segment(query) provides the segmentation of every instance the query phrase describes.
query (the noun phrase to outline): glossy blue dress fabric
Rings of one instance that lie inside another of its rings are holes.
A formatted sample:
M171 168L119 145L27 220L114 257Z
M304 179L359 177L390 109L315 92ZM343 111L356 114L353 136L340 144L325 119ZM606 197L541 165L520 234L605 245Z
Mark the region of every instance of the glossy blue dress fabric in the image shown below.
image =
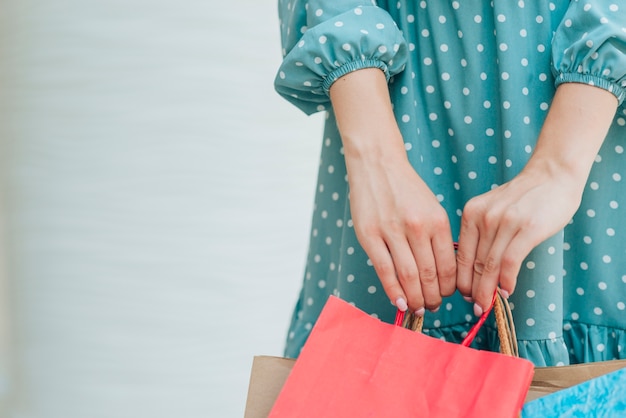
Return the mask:
M308 114L327 111L307 262L302 288L287 338L286 356L297 356L329 294L337 295L382 320L392 322L395 314L363 249L356 240L350 214L344 157L328 94L333 82L343 75L362 68L378 68L386 74L396 117L403 135L409 160L439 199L449 216L454 239L458 237L463 206L469 199L513 178L528 161L557 86L562 83L586 83L611 92L620 104L604 144L595 161L580 208L566 228L537 247L523 263L516 291L511 298L521 354L539 366L626 358L626 116L626 110L621 104L626 96L626 4L615 0L492 0L359 1L355 0L278 0L284 60L274 80L277 92ZM439 312L426 315L425 333L451 341L461 340L474 319L471 306L457 294L445 300ZM475 341L478 348L497 349L497 340L489 326Z

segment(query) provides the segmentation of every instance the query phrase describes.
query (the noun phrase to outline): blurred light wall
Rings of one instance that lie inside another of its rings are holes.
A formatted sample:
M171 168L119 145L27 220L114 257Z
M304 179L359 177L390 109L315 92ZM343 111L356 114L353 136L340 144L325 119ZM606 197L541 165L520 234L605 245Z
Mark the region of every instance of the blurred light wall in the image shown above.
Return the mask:
M9 383L11 372L10 367L11 363L10 356L10 318L9 295L7 271L7 238L6 234L7 216L7 210L6 188L8 181L8 160L7 155L10 132L9 120L6 113L10 99L6 93L6 88L9 78L8 74L9 64L4 59L7 55L7 43L2 41L8 38L8 14L4 13L6 5L5 0L0 0L0 417L7 417L9 413L8 405L9 397Z
M273 93L272 80L281 59L275 1L241 0L227 2L144 0L0 0L3 25L0 89L3 155L2 185L6 190L3 254L6 260L7 303L0 302L9 324L2 324L1 343L10 332L10 350L1 348L0 372L8 381L7 418L241 417L253 354L279 354L303 269L321 136L321 117L307 118Z

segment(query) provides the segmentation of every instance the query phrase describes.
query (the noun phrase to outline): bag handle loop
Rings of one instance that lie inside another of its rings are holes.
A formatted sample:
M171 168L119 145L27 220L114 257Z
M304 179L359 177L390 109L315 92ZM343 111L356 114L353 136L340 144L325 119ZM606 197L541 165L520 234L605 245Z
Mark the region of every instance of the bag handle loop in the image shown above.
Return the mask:
M514 324L510 306L507 299L503 298L496 288L491 304L487 310L483 312L478 321L474 324L461 344L469 347L493 308L495 317L497 330L500 343L500 351L502 354L519 357L519 352ZM395 325L410 329L417 332L421 332L423 327L423 316L416 316L413 312L407 315L403 312L397 309L395 321ZM458 242L453 242L455 251L458 249Z
M502 354L519 357L516 335L510 306L507 300L496 290L490 306L483 313L478 320L472 327L460 345L469 346L493 309L495 317L497 330L500 343L500 351ZM398 309L396 316L395 325L400 326L418 332L422 332L423 322L423 316L418 316L413 313L406 314Z

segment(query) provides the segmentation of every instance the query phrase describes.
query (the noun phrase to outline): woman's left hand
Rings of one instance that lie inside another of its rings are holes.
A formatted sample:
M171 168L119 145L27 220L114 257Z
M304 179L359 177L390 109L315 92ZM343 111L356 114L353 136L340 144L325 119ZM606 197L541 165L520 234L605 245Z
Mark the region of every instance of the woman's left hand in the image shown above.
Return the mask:
M526 170L511 181L471 200L467 203L463 212L457 257L457 287L462 294L473 299L476 303L474 312L478 315L489 306L495 290L498 285L505 297L513 293L522 262L534 247L557 232L567 224L579 206L584 184L567 175L537 170Z
M461 294L475 301L475 314L479 314L489 306L498 284L505 297L514 291L519 270L523 261L533 248L565 226L579 207L584 189L591 167L611 124L617 105L616 97L606 90L578 83L565 83L558 87L550 109L539 136L535 150L522 172L511 181L471 200L466 204L462 217L457 258L457 287Z

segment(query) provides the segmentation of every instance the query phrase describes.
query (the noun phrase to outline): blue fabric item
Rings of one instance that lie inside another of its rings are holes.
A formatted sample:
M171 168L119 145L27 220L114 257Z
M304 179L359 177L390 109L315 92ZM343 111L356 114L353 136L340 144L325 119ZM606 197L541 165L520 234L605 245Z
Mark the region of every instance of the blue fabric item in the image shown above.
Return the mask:
M615 372L596 378L575 386L554 393L527 403L522 410L522 418L573 418L577 417L586 418L591 417L598 418L621 417L626 416L626 368Z

